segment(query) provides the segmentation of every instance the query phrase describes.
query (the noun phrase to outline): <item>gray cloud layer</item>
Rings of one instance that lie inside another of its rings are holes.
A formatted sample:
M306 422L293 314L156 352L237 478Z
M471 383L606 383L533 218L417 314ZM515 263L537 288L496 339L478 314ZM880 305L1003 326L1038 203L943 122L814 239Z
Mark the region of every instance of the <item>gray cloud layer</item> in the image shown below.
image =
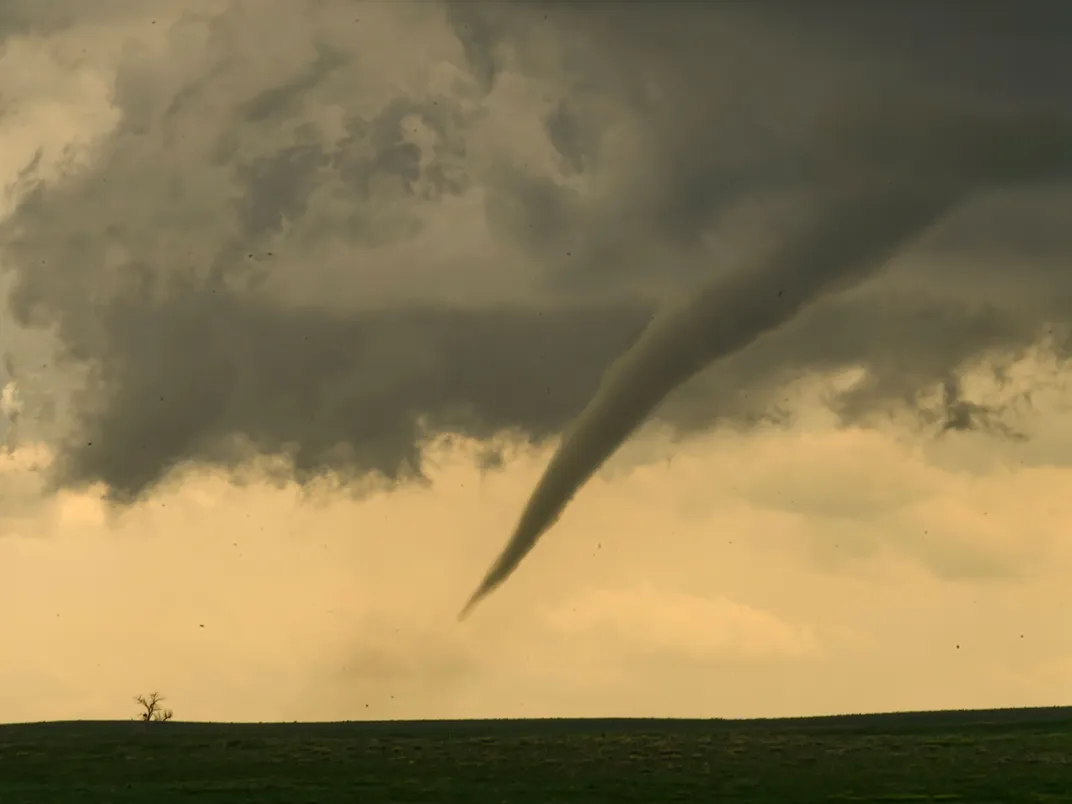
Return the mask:
M289 452L302 475L325 469L403 477L420 473L420 439L435 432L556 434L584 406L609 362L633 341L659 305L732 267L795 220L828 180L912 170L940 175L961 157L956 149L923 161L917 145L934 139L916 110L955 106L995 118L1072 113L1061 85L1072 42L1067 3L1024 3L1013 25L964 4L809 4L805 15L796 4L362 4L280 1L270 14L261 3L209 3L121 56L113 95L122 120L86 168L36 187L3 226L3 264L16 274L11 307L22 324L54 328L68 358L92 370L60 463L63 484L106 481L119 499L135 497L184 460L232 464L256 449ZM945 382L950 427L984 423L957 394L956 373L968 361L1025 348L1072 313L1070 189L1057 178L1049 187L1006 190L977 199L878 280L824 301L691 384L659 414L683 428L705 427L720 417L754 418L769 407L779 383L813 370L864 364L871 379L835 403L853 421ZM77 27L84 3L16 5L0 26L6 36ZM117 2L94 14L94 24L129 18L136 6Z

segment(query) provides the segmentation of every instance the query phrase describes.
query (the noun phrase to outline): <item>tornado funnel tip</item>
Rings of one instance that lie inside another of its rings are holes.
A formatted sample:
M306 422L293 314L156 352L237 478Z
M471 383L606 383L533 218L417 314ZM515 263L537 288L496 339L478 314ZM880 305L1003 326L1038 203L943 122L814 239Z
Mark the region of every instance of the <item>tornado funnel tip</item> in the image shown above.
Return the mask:
M482 586L472 595L459 613L457 618L459 622L465 621L475 607L486 594L487 590Z

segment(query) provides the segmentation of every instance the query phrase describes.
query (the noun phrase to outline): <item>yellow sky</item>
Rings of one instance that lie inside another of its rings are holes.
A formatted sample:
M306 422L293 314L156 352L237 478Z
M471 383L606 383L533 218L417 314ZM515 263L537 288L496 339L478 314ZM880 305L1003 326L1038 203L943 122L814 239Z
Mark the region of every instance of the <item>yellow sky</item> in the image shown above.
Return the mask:
M204 472L179 481L113 520L95 496L65 494L50 502L35 502L30 466L48 457L27 447L4 460L4 488L24 497L20 515L7 517L0 545L0 721L130 716L130 695L159 688L181 718L224 720L619 715L744 716L1065 703L1072 683L1072 635L1067 627L1072 550L1068 468L958 465L956 434L934 460L912 443L878 431L835 430L818 415L795 430L701 437L672 447L652 432L619 459L591 484L513 579L462 625L454 620L459 606L504 539L548 452L522 452L492 474L476 469L476 444L439 445L431 484L355 500L252 481L237 486Z
M1072 428L1067 377L1049 367L1051 390L1036 395L1029 442L1004 441L972 432L922 436L902 421L845 429L824 410L824 393L853 377L813 377L790 391L796 424L674 439L649 426L587 487L513 577L461 624L455 615L507 538L552 449L508 448L502 468L480 470L481 444L463 440L431 444L430 482L353 498L329 489L270 483L253 468L237 483L204 468L179 473L130 510L108 511L98 491L44 495L40 478L52 455L24 416L21 445L0 457L0 721L134 717L133 695L159 690L182 720L290 720L560 716L770 716L908 709L1068 704L1072 698ZM4 213L19 195L18 171L42 148L44 175L73 159L92 159L91 143L117 123L109 85L133 29L149 50L159 44L141 18L9 42L0 55L0 96L19 99L16 113L0 119L0 183L8 192ZM527 132L510 137L509 126L540 127L503 106L483 123L505 150L528 148ZM399 83L452 79L405 65ZM1033 356L1018 366L1026 382L1047 367ZM5 412L18 404L17 382L3 396ZM466 242L459 244L459 270L469 263ZM508 84L505 95L537 91ZM495 290L473 280L474 294Z

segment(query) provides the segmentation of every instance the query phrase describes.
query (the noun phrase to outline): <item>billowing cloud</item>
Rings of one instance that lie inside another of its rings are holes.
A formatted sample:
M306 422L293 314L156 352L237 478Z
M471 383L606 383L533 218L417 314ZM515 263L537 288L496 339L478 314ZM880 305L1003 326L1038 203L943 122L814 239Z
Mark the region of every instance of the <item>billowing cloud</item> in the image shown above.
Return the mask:
M14 275L10 304L21 325L49 329L62 350L57 366L86 387L71 399L57 480L66 486L105 482L117 499L135 499L174 469L194 462L235 466L256 452L285 454L302 479L332 469L346 476L420 477L424 444L438 433L554 437L583 406L607 365L633 341L659 306L742 262L775 233L793 224L828 179L910 169L939 174L961 155L954 150L921 161L918 146L934 132L910 110L926 106L1021 118L1069 113L1057 66L1069 47L1066 4L1030 3L1012 31L977 13L878 4L847 11L830 3L805 16L791 4L739 7L697 4L599 6L537 3L355 4L340 2L205 2L153 16L140 4L17 4L5 20L5 75L69 76L50 90L58 98L78 85L83 110L55 120L67 139L5 167L18 199L3 228L3 266ZM989 400L964 397L957 379L966 365L1015 359L1043 337L1063 357L1069 308L1068 187L1058 182L1041 188L1015 187L980 197L875 280L825 301L688 385L661 409L660 418L683 430L776 418L784 384L811 371L862 366L867 378L829 401L849 423L894 409L916 409L935 388L946 388L943 422L1005 433ZM15 107L42 116L41 86L11 86Z

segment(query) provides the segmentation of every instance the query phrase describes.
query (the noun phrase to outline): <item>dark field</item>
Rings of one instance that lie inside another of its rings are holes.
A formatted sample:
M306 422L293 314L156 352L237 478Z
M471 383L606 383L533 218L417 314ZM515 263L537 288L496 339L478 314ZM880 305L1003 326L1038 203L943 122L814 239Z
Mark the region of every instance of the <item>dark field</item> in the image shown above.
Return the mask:
M230 724L86 722L0 726L0 800L1 804L89 802L288 802L371 802L497 802L827 802L831 801L1072 802L1072 708L879 715L768 721L557 720L315 724Z

